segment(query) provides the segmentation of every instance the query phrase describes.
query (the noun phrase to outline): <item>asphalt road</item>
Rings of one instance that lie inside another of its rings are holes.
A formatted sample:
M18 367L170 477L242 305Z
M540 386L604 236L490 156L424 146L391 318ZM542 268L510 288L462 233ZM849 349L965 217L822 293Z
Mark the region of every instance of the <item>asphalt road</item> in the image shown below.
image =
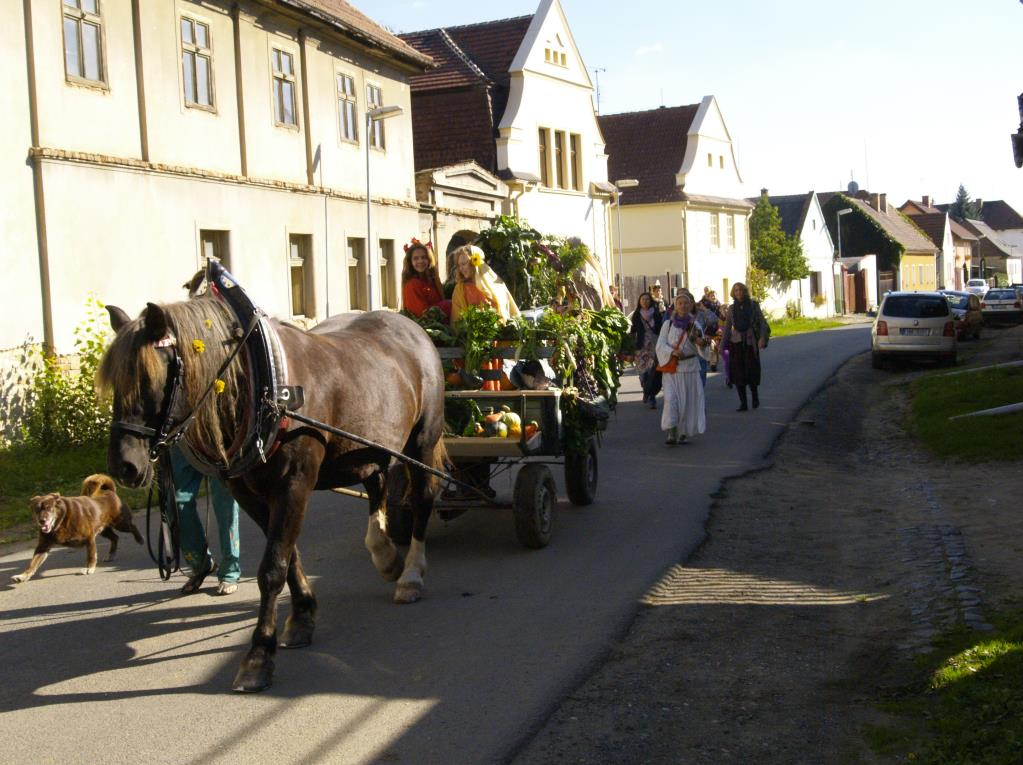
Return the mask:
M234 596L211 598L215 580L200 595L177 597L183 577L161 582L143 549L123 535L118 560L82 577L83 550L55 550L34 580L16 587L0 584L0 741L5 762L290 763L486 763L507 761L570 689L589 673L626 628L641 597L669 565L685 559L700 542L712 494L723 479L758 466L800 407L848 357L869 349L869 330L863 325L773 340L765 354L761 409L736 414L737 398L715 374L707 381L708 433L685 446L664 446L657 413L640 406L636 376L626 376L620 406L602 441L598 500L586 509L559 502L550 547L529 551L516 542L510 511L481 509L430 527L425 598L411 607L391 604L392 586L378 577L363 546L366 503L329 493L316 494L299 544L321 606L313 646L279 653L274 687L258 696L236 695L228 690L254 624L259 591L252 577L262 550L261 534L247 518L242 523L243 584ZM0 556L0 583L24 569L30 549ZM510 497L510 478L499 478L494 487Z

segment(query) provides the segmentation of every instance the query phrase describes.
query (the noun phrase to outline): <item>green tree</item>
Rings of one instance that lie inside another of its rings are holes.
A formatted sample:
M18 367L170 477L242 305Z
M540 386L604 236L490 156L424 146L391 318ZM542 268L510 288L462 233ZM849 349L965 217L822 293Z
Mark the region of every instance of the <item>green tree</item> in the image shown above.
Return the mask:
M753 265L765 272L772 278L782 282L801 279L809 275L809 266L803 253L801 241L796 237L788 237L782 229L778 209L771 204L766 193L762 193L750 219L751 257Z
M955 200L948 211L951 216L961 219L980 219L981 210L976 200L972 200L964 185L960 183Z

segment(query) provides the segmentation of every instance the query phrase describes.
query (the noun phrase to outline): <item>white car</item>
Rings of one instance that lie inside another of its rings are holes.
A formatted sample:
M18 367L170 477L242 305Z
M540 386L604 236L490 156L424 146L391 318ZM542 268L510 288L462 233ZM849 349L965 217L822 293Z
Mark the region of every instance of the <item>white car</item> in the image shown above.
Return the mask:
M978 278L968 280L964 291L983 296L988 291L989 286L986 280Z
M898 357L935 359L946 365L955 365L957 358L957 334L953 314L946 296L939 292L891 292L886 294L872 328L872 363L875 369L881 369L885 360Z
M980 304L984 323L1001 322L1008 322L1019 323L1023 318L1023 303L1018 292L1012 288L992 288L985 293Z

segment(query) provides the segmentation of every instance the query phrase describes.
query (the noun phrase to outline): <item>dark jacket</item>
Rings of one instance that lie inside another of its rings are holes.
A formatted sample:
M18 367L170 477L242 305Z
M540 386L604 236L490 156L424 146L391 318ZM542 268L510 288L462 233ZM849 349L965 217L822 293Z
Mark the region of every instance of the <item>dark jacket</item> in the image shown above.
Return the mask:
M758 301L752 301L752 316L747 337L743 338L758 354L757 341L763 339L766 346L771 330ZM732 342L733 320L735 311L734 304L723 327L723 342Z
M643 346L646 328L640 313L641 309L637 308L632 314L631 333L637 349ZM654 329L653 330L655 336L659 334L663 322L664 314L655 308L653 318Z

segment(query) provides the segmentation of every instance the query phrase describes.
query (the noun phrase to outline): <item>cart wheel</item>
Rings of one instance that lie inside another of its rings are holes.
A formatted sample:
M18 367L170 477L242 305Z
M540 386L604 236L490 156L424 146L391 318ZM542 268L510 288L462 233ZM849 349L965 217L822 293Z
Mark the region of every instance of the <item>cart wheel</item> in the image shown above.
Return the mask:
M393 465L389 468L387 479L388 501L386 506L387 534L396 545L410 545L412 534L412 517L411 506L406 502L402 501L408 485L408 475L406 466L400 463Z
M597 447L595 439L590 438L587 445L587 451L583 454L566 454L564 466L566 487L569 500L577 506L584 506L592 504L595 498L598 478L598 468Z
M552 513L556 500L556 489L553 477L548 467L542 464L526 464L520 471L515 482L513 508L516 534L520 542L528 548L537 549L545 547L550 542Z

